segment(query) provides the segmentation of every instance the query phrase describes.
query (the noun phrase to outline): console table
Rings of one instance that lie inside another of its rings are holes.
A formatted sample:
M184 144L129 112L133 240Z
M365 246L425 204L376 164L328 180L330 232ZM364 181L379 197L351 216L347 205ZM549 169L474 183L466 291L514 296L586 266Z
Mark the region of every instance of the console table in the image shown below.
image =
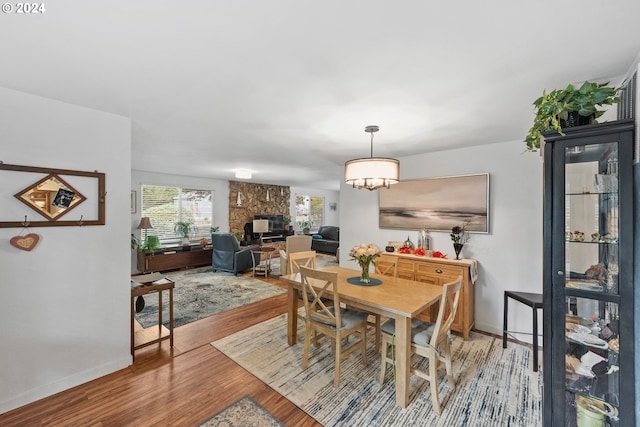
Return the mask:
M475 324L474 315L475 302L474 291L474 284L477 273L477 260L455 260L395 253L385 253L384 256L394 256L398 257L397 270L397 276L403 278L441 286L446 283L454 280L459 276L463 277L458 309L451 329L458 332L462 333L465 340L469 338L469 333ZM435 322L440 304L434 304L429 311L417 317L427 321Z
M157 251L153 255L147 252L138 251L137 263L137 267L140 272L144 273L164 271L193 267L197 267L212 264L212 248L199 245L194 245L188 246L189 250L183 250L184 247L176 245L164 247Z
M174 326L173 303L173 291L176 283L160 274L148 274L146 275L132 276L131 281L131 353L134 357L135 350L164 340L169 339L170 343L170 347L173 347L173 332ZM158 324L147 328L140 327L135 320L135 301L137 297L141 297L153 293L158 293ZM162 324L163 295L164 290L169 292L169 329Z

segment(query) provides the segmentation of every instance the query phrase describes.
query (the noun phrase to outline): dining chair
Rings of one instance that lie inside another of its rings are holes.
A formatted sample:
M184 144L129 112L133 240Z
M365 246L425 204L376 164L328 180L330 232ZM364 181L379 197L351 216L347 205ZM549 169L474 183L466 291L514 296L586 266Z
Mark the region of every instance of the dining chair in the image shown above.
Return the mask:
M316 269L316 251L302 251L300 252L295 252L290 254L288 261L288 271L292 274L298 273L300 270L300 265L309 268ZM301 289L298 293L298 300L301 301L303 300L303 293ZM299 313L298 316L299 318L304 320L305 316ZM317 342L317 338L318 337L314 336L314 342L316 346L318 346Z
M394 256L381 255L374 261L375 267L375 273L390 276L397 277L397 267L398 257Z
M307 251L296 252L289 254L288 259L288 268L289 274L294 274L299 272L301 266L314 269L316 268L316 251L307 250Z
M300 271L305 309L305 340L302 364L303 371L308 367L311 336L312 332L317 332L330 338L335 351L334 387L338 387L340 380L341 358L358 349L361 351L363 363L367 365L366 346L366 334L368 313L340 307L340 299L337 289L337 272L317 270L300 266ZM354 334L359 338L343 347L343 339Z
M374 261L375 273L388 276L397 277L397 265L398 257L381 255ZM376 353L380 353L381 339L381 318L379 314L371 313L370 315L374 317L374 321L368 323L375 328L375 345Z
M428 359L428 372L411 367L410 372L428 381L431 389L433 407L436 414L441 415L441 408L438 393L438 364L442 361L445 365L447 378L451 389L455 391L455 380L453 376L450 343L450 330L456 314L463 276L459 276L455 281L444 284L437 317L435 323L421 321L413 318L411 325L411 352ZM394 346L395 330L395 322L392 318L382 325L382 349L380 383L384 383L387 364L391 364L395 368L394 352L392 347L391 356L387 355L389 348Z
M289 269L289 263L288 258L290 254L298 252L310 251L312 243L312 236L308 235L293 235L286 238L285 250L279 250L280 262L280 270L282 275L290 274Z

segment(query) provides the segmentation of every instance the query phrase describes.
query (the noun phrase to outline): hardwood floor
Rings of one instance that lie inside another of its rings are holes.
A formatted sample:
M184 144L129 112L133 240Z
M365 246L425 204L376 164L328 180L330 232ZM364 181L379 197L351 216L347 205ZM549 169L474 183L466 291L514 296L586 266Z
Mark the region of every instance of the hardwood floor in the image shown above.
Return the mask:
M245 395L249 395L287 426L321 426L314 419L210 345L210 342L286 312L286 294L219 314L176 328L174 348L170 349L168 341L138 350L133 366L0 415L0 426L196 426ZM268 278L267 282L285 287L278 279Z

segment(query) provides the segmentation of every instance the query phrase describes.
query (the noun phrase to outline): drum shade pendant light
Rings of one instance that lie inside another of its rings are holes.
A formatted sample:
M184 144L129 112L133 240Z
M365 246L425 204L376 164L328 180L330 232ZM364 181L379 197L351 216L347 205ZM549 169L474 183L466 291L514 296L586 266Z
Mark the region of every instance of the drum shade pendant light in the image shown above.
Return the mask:
M369 190L373 190L381 188L389 188L391 184L399 183L399 171L400 165L398 160L393 158L373 157L373 134L379 130L379 126L371 125L365 128L365 132L371 133L371 157L355 159L349 161L345 163L345 182L359 189L365 188Z

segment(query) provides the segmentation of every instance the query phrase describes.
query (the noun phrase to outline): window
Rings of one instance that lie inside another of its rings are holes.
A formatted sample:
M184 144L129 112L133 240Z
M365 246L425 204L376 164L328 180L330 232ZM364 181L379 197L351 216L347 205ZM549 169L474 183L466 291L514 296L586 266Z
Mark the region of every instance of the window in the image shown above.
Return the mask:
M198 240L202 237L209 238L211 233L213 204L213 191L209 190L188 189L160 186L142 185L142 217L149 217L153 228L148 230L147 234L157 236L164 243L174 242L179 240L174 231L175 222L192 222L196 227L198 231L189 236L190 240Z
M324 197L301 195L296 194L296 209L295 228L301 230L304 228L317 229L323 224L324 206Z

